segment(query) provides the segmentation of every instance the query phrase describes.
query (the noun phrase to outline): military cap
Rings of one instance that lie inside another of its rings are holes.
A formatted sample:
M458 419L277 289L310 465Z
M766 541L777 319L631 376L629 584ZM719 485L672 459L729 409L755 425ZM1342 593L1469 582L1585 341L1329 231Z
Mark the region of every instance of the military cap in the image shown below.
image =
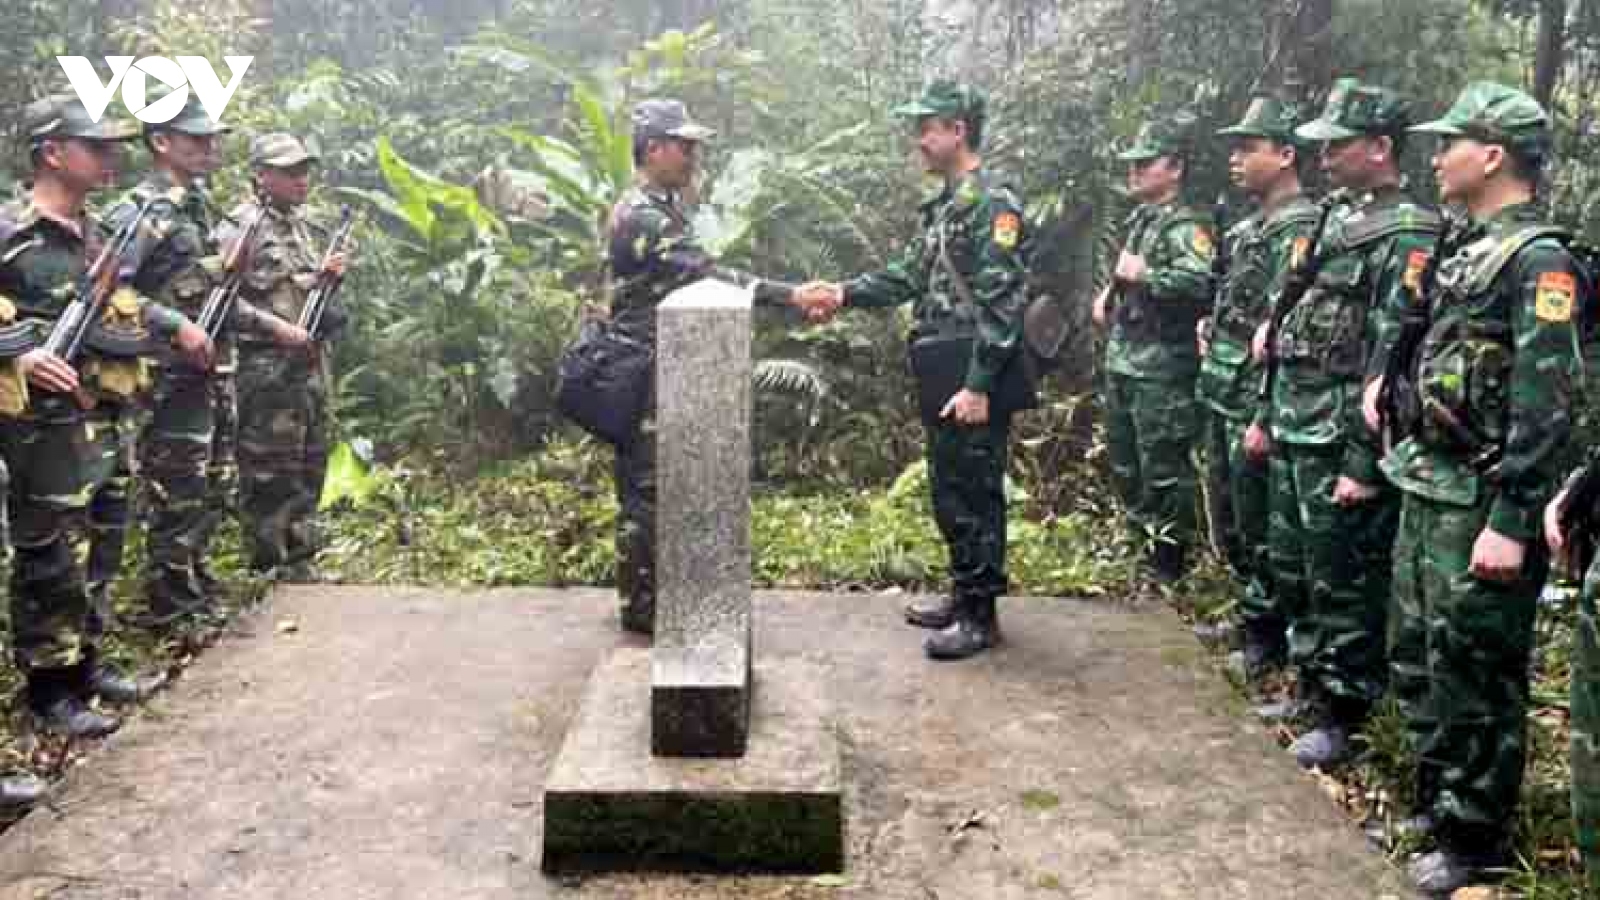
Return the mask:
M268 167L275 168L288 168L310 161L317 161L320 157L309 149L297 138L287 133L277 132L259 135L252 140L249 153L249 163L254 168Z
M670 99L652 99L643 101L636 105L632 113L633 134L636 139L660 138L677 138L694 141L703 141L714 137L716 132L691 120L684 102Z
M1299 104L1267 96L1258 96L1251 101L1240 121L1234 125L1221 129L1217 133L1223 136L1264 138L1283 144L1295 144L1299 142L1294 131L1301 121L1301 110Z
M986 115L987 99L982 91L970 85L951 80L938 80L928 85L921 97L914 101L896 107L892 112L896 117L917 119L932 117L973 122L982 122Z
M1412 127L1410 131L1451 136L1461 136L1540 156L1548 149L1550 141L1550 119L1544 108L1533 98L1522 91L1489 81L1479 81L1468 85L1448 112L1441 118Z
M29 142L34 144L50 138L78 138L103 141L124 141L137 136L139 130L130 123L116 121L103 115L98 123L93 120L80 99L73 95L62 94L40 98L28 104L23 111L23 130Z
M230 133L231 129L212 118L194 92L190 91L186 102L179 112L169 121L157 123L146 122L143 129L146 134L162 131L174 131L193 136L204 136ZM150 104L161 102L164 97Z
M1196 123L1195 117L1187 112L1179 112L1165 118L1152 118L1142 124L1131 146L1117 155L1117 159L1126 162L1144 162L1168 155L1184 155L1189 149L1191 133Z
M1397 135L1411 123L1411 103L1395 91L1379 86L1360 83L1358 79L1348 77L1337 80L1330 91L1319 117L1299 127L1295 132L1299 137L1311 141L1335 141L1363 135Z

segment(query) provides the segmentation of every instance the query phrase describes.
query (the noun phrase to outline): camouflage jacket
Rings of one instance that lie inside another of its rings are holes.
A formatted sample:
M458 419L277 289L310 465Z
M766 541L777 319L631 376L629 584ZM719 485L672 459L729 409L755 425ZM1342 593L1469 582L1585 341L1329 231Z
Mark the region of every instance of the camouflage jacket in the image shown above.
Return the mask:
M1332 211L1316 253L1319 261L1315 281L1296 306L1286 312L1272 349L1279 369L1273 393L1260 417L1270 422L1274 439L1293 445L1330 447L1343 454L1341 474L1365 485L1381 485L1379 441L1365 425L1361 404L1364 385L1381 374L1407 304L1413 301L1442 224L1438 214L1413 202L1395 188L1360 196Z
M1440 265L1435 287L1427 298L1429 329L1413 364L1417 418L1412 434L1384 459L1384 471L1404 491L1442 503L1466 506L1489 504L1489 525L1506 536L1525 541L1537 537L1543 505L1560 482L1563 452L1571 431L1575 379L1580 370L1578 307L1594 290L1559 238L1541 237L1521 245L1511 257L1496 259L1496 251L1517 234L1542 225L1532 205L1514 205L1479 223Z
M107 238L93 218L85 213L76 223L66 223L45 215L29 201L19 201L0 207L0 321L25 323L33 327L35 340L42 346L51 328L77 296L83 277ZM186 320L176 312L127 290L116 291L107 307L101 327L117 330L136 340L146 334L169 343ZM122 368L125 363L96 352L90 345L76 364L86 388L102 402L126 402L137 392L139 371ZM35 397L34 411L53 417L71 414L75 406L64 397Z
M921 206L920 231L898 260L879 272L862 275L844 285L846 305L874 309L912 302L916 337L934 334L969 334L976 337L964 384L970 391L990 393L1000 372L1018 350L1026 301L1025 280L1031 246L1020 197L1005 179L979 169L948 185ZM951 269L959 274L967 289L960 288ZM948 256L949 266L941 262L941 254ZM970 292L970 304L962 297Z
M1200 365L1194 327L1209 307L1211 295L1211 269L1214 252L1214 227L1207 217L1178 202L1161 205L1144 204L1134 211L1124 247L1129 253L1143 257L1149 270L1145 281L1138 285L1113 287L1111 302L1112 321L1106 355L1106 371L1117 375L1154 379L1192 379Z
M321 270L323 245L329 240L326 231L305 218L299 210L280 210L268 207L265 212L266 218L257 232L243 282L242 295L258 313L269 313L289 323L297 323ZM234 239L242 224L263 212L258 200L238 204L212 236L218 246ZM240 345L258 350L277 346L256 328L244 327L238 335Z
M1258 212L1234 226L1224 238L1228 246L1229 267L1217 291L1211 314L1210 345L1202 363L1196 390L1198 399L1220 415L1237 422L1252 419L1260 400L1262 369L1252 358L1251 347L1255 331L1271 314L1270 300L1279 290L1298 253L1306 252L1318 215L1318 207L1302 196L1296 196L1276 210Z
M692 225L676 196L641 183L629 189L612 210L608 240L608 262L612 320L617 327L633 337L655 343L655 309L674 291L705 278L716 278L753 289L756 305L776 305L787 300L791 286L761 279L746 273L719 265L713 256L699 244Z

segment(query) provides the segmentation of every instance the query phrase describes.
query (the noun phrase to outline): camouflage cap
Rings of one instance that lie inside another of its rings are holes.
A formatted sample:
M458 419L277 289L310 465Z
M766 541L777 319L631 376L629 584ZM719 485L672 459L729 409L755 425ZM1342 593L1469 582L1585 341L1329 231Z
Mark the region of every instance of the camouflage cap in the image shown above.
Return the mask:
M970 85L952 80L938 80L928 85L921 97L914 101L896 107L892 112L896 117L918 119L932 117L956 120L981 122L986 117L987 99L982 91Z
M1183 156L1189 150L1192 132L1196 123L1196 118L1188 112L1180 112L1165 118L1152 118L1142 124L1131 146L1117 155L1117 159L1126 162L1145 162L1169 155Z
M149 134L162 131L174 131L193 136L206 136L230 133L231 129L212 118L195 93L190 91L187 100L178 113L166 122L154 123L148 122L144 123L144 133ZM153 106L171 96L170 93L149 103Z
M677 138L694 141L705 141L715 136L716 132L691 120L684 102L665 98L641 101L632 112L633 133L636 139L653 138Z
M1448 112L1441 118L1412 127L1410 131L1451 136L1462 136L1524 152L1541 154L1548 149L1550 142L1550 121L1547 112L1534 98L1523 92L1494 82L1480 81L1468 85Z
M74 95L61 94L40 98L28 104L23 111L23 133L31 145L47 139L76 137L89 140L110 141L125 141L138 135L138 129L130 123L116 121L105 115L97 122L93 120L79 98Z
M1411 103L1396 92L1380 86L1364 84L1355 78L1347 77L1334 82L1319 117L1297 128L1296 134L1303 139L1313 141L1335 141L1363 135L1394 135L1403 131L1411 122Z
M1281 144L1297 144L1299 140L1294 132L1301 120L1301 109L1299 104L1267 96L1261 96L1253 99L1238 123L1218 131L1218 135L1236 137L1254 137L1265 138Z
M275 168L288 168L310 161L317 161L320 157L297 138L287 133L277 132L259 135L252 140L249 153L249 162L252 168L268 167Z

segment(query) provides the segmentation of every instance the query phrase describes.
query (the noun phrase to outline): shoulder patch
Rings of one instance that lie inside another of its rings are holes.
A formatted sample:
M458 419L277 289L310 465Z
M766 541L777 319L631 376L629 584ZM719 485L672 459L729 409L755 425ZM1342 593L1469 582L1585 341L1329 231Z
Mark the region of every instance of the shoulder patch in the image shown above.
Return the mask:
M1194 231L1190 241L1191 247L1195 253L1203 257L1211 257L1215 251L1214 240L1209 229L1202 227L1197 227Z
M1544 273L1538 280L1536 294L1535 313L1540 320L1553 323L1565 323L1572 320L1577 286L1575 277L1570 273L1557 271Z
M1011 211L1004 211L995 218L993 226L993 239L995 244L1007 250L1014 249L1018 243L1021 227L1020 215Z
M1409 252L1402 280L1403 285L1414 293L1420 291L1422 287L1422 278L1430 260L1430 252L1423 250L1417 249Z

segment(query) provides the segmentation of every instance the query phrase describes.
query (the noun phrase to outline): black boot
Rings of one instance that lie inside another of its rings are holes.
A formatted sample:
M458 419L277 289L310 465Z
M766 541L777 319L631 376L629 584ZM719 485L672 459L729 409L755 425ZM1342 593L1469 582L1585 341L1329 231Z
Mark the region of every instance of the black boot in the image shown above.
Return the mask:
M956 600L953 624L926 639L925 654L933 660L950 661L966 659L991 649L996 643L998 628L995 598L962 597Z
M1454 849L1442 844L1438 849L1415 858L1408 864L1408 873L1420 892L1427 897L1448 898L1461 889L1479 883L1498 880L1503 874L1509 858L1502 852L1468 852Z
M120 722L93 709L87 704L81 691L87 679L87 669L81 665L68 668L30 670L27 676L27 693L28 705L43 730L70 738L96 738L111 734L120 726Z
M919 627L937 630L942 630L951 626L955 619L956 600L948 596L923 598L912 601L905 606L905 619L909 624Z
M96 649L87 654L85 662L88 671L87 682L87 691L110 703L119 704L130 704L143 702L149 699L167 684L168 678L165 672L148 675L125 675L105 663Z
M654 634L656 607L654 594L646 592L640 592L625 599L620 611L620 624L624 631L650 636Z
M1149 561L1152 572L1156 580L1164 584L1173 584L1182 578L1186 570L1186 552L1185 547L1169 540L1159 539L1153 543Z
M1253 683L1258 682L1273 670L1282 667L1287 661L1288 653L1287 638L1281 625L1268 622L1247 622L1244 628L1244 641L1242 649L1242 674L1246 681Z
M25 774L15 774L0 778L0 812L12 812L28 808L42 800L48 791L48 783L34 776Z

